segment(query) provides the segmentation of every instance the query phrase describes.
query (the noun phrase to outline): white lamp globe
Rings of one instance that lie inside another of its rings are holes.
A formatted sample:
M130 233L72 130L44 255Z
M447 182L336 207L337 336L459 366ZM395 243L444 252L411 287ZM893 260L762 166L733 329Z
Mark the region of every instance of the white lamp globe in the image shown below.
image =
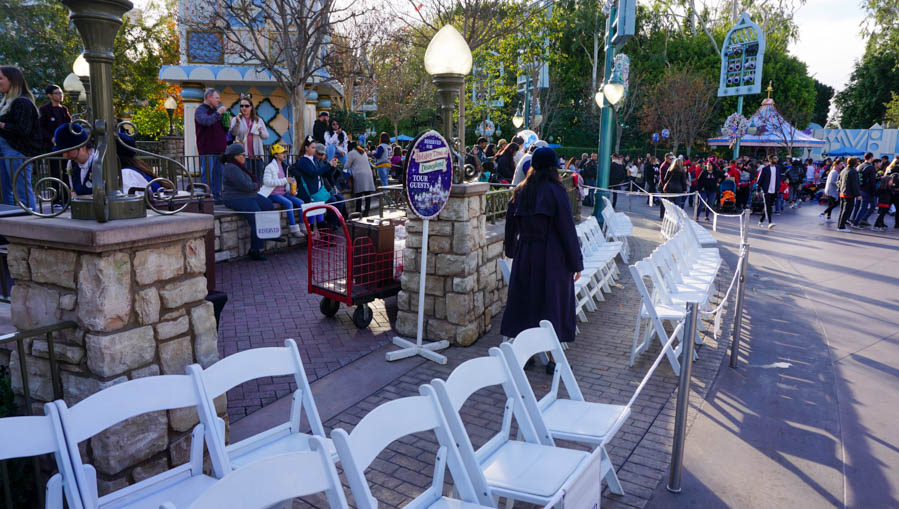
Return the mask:
M625 92L625 88L623 84L619 82L612 81L606 84L605 84L602 90L603 94L610 104L614 106L623 98Z
M81 78L88 77L90 76L90 71L89 64L82 53L76 59L72 67L74 74Z
M512 121L513 125L516 129L522 127L524 120L524 118L520 115L516 115L512 117Z
M173 111L177 109L177 102L172 96L168 96L164 102L164 108L168 111Z
M83 85L81 81L76 74L70 73L65 79L63 83L63 88L66 93L80 93L84 91Z
M432 76L448 74L463 75L469 74L472 68L472 55L468 45L460 33L453 26L448 24L439 30L430 41L424 56L424 63L426 71Z

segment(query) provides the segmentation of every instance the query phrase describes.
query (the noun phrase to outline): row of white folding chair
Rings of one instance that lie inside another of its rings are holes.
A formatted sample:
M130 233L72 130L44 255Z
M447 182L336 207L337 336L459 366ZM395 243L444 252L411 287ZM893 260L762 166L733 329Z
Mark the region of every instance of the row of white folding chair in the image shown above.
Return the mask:
M613 239L610 240L610 237L600 224L595 216L590 216L581 223L590 235L591 242L598 248L606 250L614 251L616 256L621 256L621 253L627 244L626 242ZM624 255L621 260L626 262Z
M300 432L300 417L304 413L315 434L324 439L324 432L295 343L288 339L284 348L261 348L235 354L204 370L198 365L188 366L188 375L167 375L141 378L116 385L88 397L70 408L61 400L48 404L48 411L57 413L64 438L65 451L72 475L65 485L77 494L68 506L89 509L157 507L165 501L184 508L201 493L234 469L258 459L271 457L290 452L310 451L309 435ZM194 407L201 421L192 432L189 462L118 491L98 497L95 467L83 463L78 444L127 419L151 412L179 409ZM224 422L215 415L214 398L249 379L293 374L298 386L288 422L235 444L225 445ZM203 442L208 449L215 477L203 474ZM333 444L323 440L328 456L334 458Z
M666 211L666 220L668 212L673 212L677 215L675 223L678 225L673 228L665 238L669 238L675 233L680 230L681 226L690 231L691 235L697 239L701 246L713 246L717 244L717 241L709 231L690 217L684 209L664 200L663 202L667 202ZM663 229L666 227L663 222Z
M622 242L621 256L624 263L629 263L628 259L630 254L629 241L633 234L633 224L629 217L624 213L615 211L610 200L603 195L604 205L602 212L604 221L603 227L606 234L616 241Z
M0 437L4 437L0 446L0 461L16 458L23 458L53 454L59 471L51 477L46 486L45 509L63 509L63 495L68 507L72 509L82 508L79 492L75 483L64 435L60 424L56 407L53 403L48 403L44 406L45 416L20 416L0 418Z
M607 284L618 278L618 269L614 258L619 255L623 246L621 242L607 240L595 217L591 216L579 225L577 229L585 258L591 260L595 265L603 268ZM611 290L604 287L607 292Z
M676 232L680 230L684 217L675 210L680 208L675 205L669 200L662 198L660 202L665 211L661 227L661 234L666 240L672 237Z

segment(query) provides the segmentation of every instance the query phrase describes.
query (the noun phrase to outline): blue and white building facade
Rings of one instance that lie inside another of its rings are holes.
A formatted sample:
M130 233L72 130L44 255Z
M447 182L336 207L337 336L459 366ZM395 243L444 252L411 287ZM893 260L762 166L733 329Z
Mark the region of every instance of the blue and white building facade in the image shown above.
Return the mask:
M184 108L184 120L185 156L197 154L194 115L197 107L203 102L203 91L209 87L215 88L221 93L222 103L236 116L239 112L238 102L241 94L251 94L259 116L263 119L271 136L263 142L268 145L278 142L293 146L292 107L289 94L281 88L269 72L245 62L221 31L211 30L199 30L180 24L179 29L181 44L180 65L168 65L161 68L159 78L164 81L181 85ZM311 133L313 123L319 111L329 111L335 99L343 94L340 85L332 81L325 70L321 70L305 87L304 121L306 132ZM192 12L192 3L204 0L179 0L179 12Z

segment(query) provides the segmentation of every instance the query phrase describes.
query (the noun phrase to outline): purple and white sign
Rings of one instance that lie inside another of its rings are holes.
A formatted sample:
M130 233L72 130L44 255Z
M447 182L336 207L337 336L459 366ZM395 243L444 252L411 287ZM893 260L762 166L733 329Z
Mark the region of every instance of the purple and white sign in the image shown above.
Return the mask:
M446 204L452 184L452 175L453 169L451 155L447 142L437 131L431 130L419 136L414 142L409 152L406 174L406 190L410 206L415 214L423 219L431 219L437 216Z

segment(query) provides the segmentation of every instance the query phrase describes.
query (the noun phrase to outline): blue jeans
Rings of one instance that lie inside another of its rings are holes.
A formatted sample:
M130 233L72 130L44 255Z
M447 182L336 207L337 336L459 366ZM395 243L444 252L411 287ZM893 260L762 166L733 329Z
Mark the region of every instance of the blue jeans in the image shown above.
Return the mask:
M335 145L326 145L326 153L327 161L330 161L336 156L341 165L345 166L346 162L346 156L337 153L337 149Z
M679 207L684 208L684 207L686 203L686 196L677 196L671 198L672 203Z
M389 173L390 167L388 166L377 167L377 172L382 186L387 186L388 184Z
M297 209L295 210L288 210L287 217L288 224L292 226L297 224L296 221L296 214L301 212L301 208L303 204L303 201L295 196L287 194L274 194L274 193L269 196L270 201L274 204L280 204L286 209Z
M716 191L704 191L700 190L699 195L710 207L714 207L716 202L715 200L717 193ZM699 218L700 211L705 210L705 216L708 220L710 211L701 201L697 210L695 219Z
M589 189L587 195L583 201L583 206L594 206L594 199L595 189ZM586 179L585 177L584 181L587 186L595 187L596 183L596 179Z
M202 170L203 183L209 186L211 194L216 201L222 201L222 174L223 168L219 156L215 155L201 155L200 159Z
M225 206L235 211L254 212L275 210L272 203L267 197L258 194L253 198L249 198L234 200L223 200ZM251 249L257 251L261 250L264 246L264 241L257 236L256 231L255 214L239 214L249 223L251 236Z
M857 201L851 220L851 222L858 224L867 220L870 215L877 207L877 196L861 190L861 199Z
M774 206L774 210L777 214L778 213L782 212L784 205L783 193L777 191Z
M0 136L0 159L0 179L0 187L2 185L3 203L9 205L16 205L13 193L13 174L27 158L23 154L12 148L4 138ZM33 164L29 164L20 174L15 186L16 194L24 205L33 209L37 208L34 192L31 184L33 168Z

